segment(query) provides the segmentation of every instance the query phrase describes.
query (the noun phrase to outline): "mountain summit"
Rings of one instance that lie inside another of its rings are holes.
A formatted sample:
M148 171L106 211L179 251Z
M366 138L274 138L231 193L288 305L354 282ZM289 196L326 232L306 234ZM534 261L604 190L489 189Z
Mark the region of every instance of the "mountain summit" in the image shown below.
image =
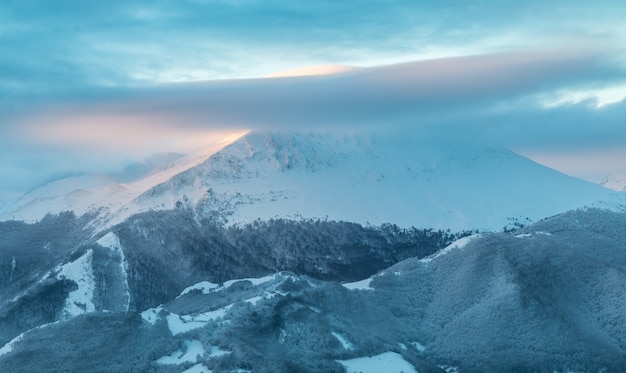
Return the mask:
M0 223L0 371L249 372L351 372L374 366L374 371L580 371L624 371L624 305L618 294L625 284L623 195L549 169L507 150L431 136L414 137L404 134L248 133L187 157L165 156L163 164L151 164L148 172L125 183L90 177L61 180L27 194L4 213L4 219L33 219L34 223L11 220Z
M247 223L257 219L284 218L290 219L317 218L377 225L390 222L406 227L428 227L458 230L468 229L499 230L514 220L533 221L591 203L608 195L609 191L601 187L560 173L506 150L466 144L452 144L446 139L403 135L343 134L278 132L274 133L248 133L228 145L194 157L181 158L160 171L130 183L118 183L73 190L61 195L47 196L40 190L23 197L22 201L2 214L3 220L12 219L36 221L46 214L69 210L79 215L98 211L99 220L104 228L120 222L137 212L182 208L191 209L201 218L216 219L223 223Z

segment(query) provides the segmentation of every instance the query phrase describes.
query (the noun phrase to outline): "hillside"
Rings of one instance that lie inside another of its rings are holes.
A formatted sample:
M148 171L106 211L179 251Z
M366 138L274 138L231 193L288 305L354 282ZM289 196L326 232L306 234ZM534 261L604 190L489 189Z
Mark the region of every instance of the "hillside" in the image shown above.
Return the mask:
M626 303L619 291L626 286L625 214L590 209L574 211L547 219L513 233L485 233L464 239L427 258L410 258L383 270L363 281L339 284L289 272L282 272L267 276L227 281L200 281L187 287L159 305L139 312L85 313L62 323L50 324L25 333L0 349L0 368L14 372L64 370L151 372L233 372L287 372L352 371L383 364L388 371L460 372L509 371L623 371L626 367ZM107 346L111 337L119 341L114 348ZM149 289L152 279L146 278L142 288ZM89 333L97 328L103 333Z

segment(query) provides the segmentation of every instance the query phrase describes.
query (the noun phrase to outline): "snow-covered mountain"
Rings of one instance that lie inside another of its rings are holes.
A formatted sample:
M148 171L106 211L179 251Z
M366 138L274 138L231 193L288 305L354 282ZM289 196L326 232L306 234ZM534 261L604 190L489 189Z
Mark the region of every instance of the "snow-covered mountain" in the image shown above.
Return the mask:
M598 183L606 188L617 191L626 191L626 173L621 174L613 174L602 177L598 179Z
M120 222L137 212L181 208L191 209L201 218L209 218L230 223L242 223L279 217L288 219L319 218L376 225L392 223L402 226L430 227L456 230L469 229L499 230L513 220L533 221L591 203L608 195L609 191L599 186L564 175L504 149L494 149L468 143L451 143L449 139L435 136L416 137L403 134L312 134L282 133L251 133L236 139L226 146L214 146L200 154L179 159L160 171L130 183L116 183L72 190L64 194L47 194L47 187L32 192L2 212L1 219L40 220L46 213L72 210L78 215L100 209L99 224L104 228Z
M80 216L86 213L100 212L100 218L108 222L118 223L136 211L129 211L124 207L140 195L154 186L164 182L183 171L196 166L243 134L241 133L229 136L214 143L208 144L205 148L191 154L184 156L174 153L166 153L154 155L143 162L131 165L122 171L112 174L102 174L96 173L70 177L54 181L33 190L25 194L12 203L0 209L0 220L17 220L31 222L39 221L47 214L57 214L63 211L71 211Z
M31 224L16 220L0 221L0 371L257 372L329 372L360 371L380 363L393 372L464 371L623 371L626 366L624 315L626 309L619 293L626 283L624 194L556 172L511 152L433 135L296 133L246 133L185 157L171 155L128 172L125 180L120 175L75 177L52 183L22 196L2 217L37 221ZM503 226L516 228L517 232L475 233L467 229L502 231Z

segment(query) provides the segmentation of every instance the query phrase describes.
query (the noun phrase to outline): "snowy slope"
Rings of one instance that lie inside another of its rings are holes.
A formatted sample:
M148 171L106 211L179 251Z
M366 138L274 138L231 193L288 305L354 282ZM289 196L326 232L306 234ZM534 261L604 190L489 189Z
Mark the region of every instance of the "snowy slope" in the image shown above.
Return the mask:
M403 226L410 226L458 229L501 229L512 218L536 220L593 202L610 194L606 189L559 173L506 150L496 150L467 145L451 147L442 142L399 135L346 135L281 133L267 134L252 133L238 140L196 167L192 168L153 188L132 202L136 209L155 208L170 208L185 206L196 209L202 216L227 216L229 224L276 217L297 218L325 218L377 225L390 222Z
M48 213L54 214L63 211L74 211L78 216L103 209L100 216L107 221L114 216L125 217L135 212L125 210L125 206L135 198L151 188L169 179L183 171L199 164L243 134L239 133L227 137L215 143L211 144L197 152L180 158L171 152L152 157L139 167L131 167L116 175L109 175L97 174L71 177L55 181L27 193L11 204L0 209L0 220L23 220L29 222L38 221ZM144 177L137 178L137 173L146 173ZM121 180L130 180L122 183Z
M598 184L599 184L609 189L616 191L626 191L626 173L621 174L614 174L608 175L598 179Z
M165 170L129 184L112 184L97 188L77 190L69 194L52 198L37 198L14 211L6 212L1 217L34 220L42 217L45 213L71 209L80 214L102 206L108 209L101 222L103 227L120 222L134 213L155 209L191 208L201 217L211 217L230 223L249 222L256 219L285 218L324 218L376 225L392 222L401 226L431 227L457 230L466 229L482 229L499 230L510 222L510 218L536 220L588 204L606 197L610 192L602 187L561 174L504 149L496 150L457 142L453 145L448 138L436 137L412 137L408 135L267 133L249 133L220 150L214 148L200 155L183 158Z

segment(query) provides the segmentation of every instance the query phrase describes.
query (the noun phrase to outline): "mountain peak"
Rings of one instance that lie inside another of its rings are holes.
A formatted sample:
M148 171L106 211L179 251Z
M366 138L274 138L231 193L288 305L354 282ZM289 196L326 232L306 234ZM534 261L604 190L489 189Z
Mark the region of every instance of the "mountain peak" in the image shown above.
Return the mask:
M47 213L71 209L78 215L104 207L106 212L99 217L103 228L116 224L137 212L183 208L192 209L200 219L209 218L231 223L243 223L274 218L299 219L303 218L324 219L379 225L385 223L393 223L406 227L414 226L459 230L471 229L499 230L513 219L533 221L581 206L605 197L608 191L596 185L567 176L531 161L505 149L495 149L471 143L452 145L443 138L395 133L306 133L285 131L281 132L251 132L199 154L178 159L168 168L127 184L113 184L53 197L41 196L2 216L38 219Z

